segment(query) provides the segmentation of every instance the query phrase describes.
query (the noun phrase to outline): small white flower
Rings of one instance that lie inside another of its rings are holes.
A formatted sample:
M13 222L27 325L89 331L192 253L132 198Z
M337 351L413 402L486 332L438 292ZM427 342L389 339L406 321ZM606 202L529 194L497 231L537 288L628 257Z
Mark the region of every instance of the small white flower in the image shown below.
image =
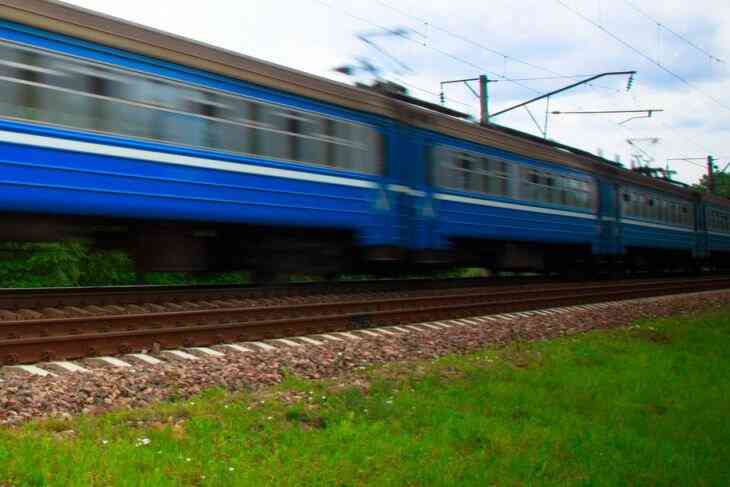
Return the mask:
M234 471L234 467L229 467L229 472L233 472Z
M107 445L109 443L108 440L102 440L102 444L105 445Z
M151 441L148 437L137 438L135 445L136 446L138 447L143 445L147 445L151 443Z
M186 457L186 462L190 462L191 460L192 459L188 457L187 459Z

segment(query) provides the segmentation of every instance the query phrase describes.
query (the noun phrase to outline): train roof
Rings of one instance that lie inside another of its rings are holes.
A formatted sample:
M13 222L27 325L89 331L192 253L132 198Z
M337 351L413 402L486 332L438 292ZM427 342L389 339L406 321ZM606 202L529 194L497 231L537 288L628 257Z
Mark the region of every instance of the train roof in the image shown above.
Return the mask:
M230 51L103 14L53 0L0 0L0 18L48 31L175 63L363 112L379 115L404 122L417 127L512 152L523 156L557 163L624 182L652 188L687 198L692 196L692 192L667 182L636 174L609 161L582 150L502 126L491 124L484 126L400 99L370 89L355 87ZM727 199L719 198L727 205Z

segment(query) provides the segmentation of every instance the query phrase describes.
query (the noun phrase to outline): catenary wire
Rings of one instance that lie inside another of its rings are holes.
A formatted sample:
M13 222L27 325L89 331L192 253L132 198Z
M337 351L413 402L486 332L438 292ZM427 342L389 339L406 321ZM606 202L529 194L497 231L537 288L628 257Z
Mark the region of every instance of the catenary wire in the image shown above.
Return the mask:
M431 28L485 51L501 57L505 60L509 60L513 62L527 66L537 70L543 71L554 75L554 78L549 77L541 78L526 78L520 79L504 77L505 81L517 82L522 81L529 81L547 79L576 78L581 77L581 75L572 76L563 74L546 67L535 64L515 57L487 46L461 34L455 33L445 28L439 26L424 17L418 16L393 6L382 0L374 0L381 6L418 22L426 24ZM606 87L595 83L588 84L595 88L599 88L611 91L618 91L613 88Z
M507 81L510 81L532 92L540 94L540 92L531 87L525 85L518 80L495 73L490 70L486 70L474 63L461 57L430 45L425 45L415 40L408 37L401 37L415 44L437 52L457 62L494 75ZM339 10L342 14L376 28L388 31L387 27L338 7L324 0L313 0L313 1L333 10ZM615 122L608 122L626 132L631 133L631 130ZM420 91L436 96L435 92L411 85ZM460 105L469 106L473 106L461 101L457 101Z
M686 43L712 60L723 64L726 62L699 46L681 34L675 31L663 23L659 21L643 10L631 0L625 0L623 1L634 10L654 23L659 27L665 30Z
M656 66L660 69L673 77L725 110L730 111L730 106L724 103L714 96L699 88L685 78L659 63L653 58L609 30L602 25L583 14L576 9L568 5L562 0L554 0L559 4L583 20L589 23L624 46Z

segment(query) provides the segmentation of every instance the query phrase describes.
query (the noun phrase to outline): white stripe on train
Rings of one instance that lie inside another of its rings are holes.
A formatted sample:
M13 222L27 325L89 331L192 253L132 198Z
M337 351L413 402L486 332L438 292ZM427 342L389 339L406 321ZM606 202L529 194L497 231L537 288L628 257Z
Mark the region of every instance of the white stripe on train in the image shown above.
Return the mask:
M186 166L274 177L373 189L379 186L376 182L361 179L333 176L293 170L267 167L244 163L229 162L169 153L72 140L60 138L6 131L0 131L0 142L35 146L83 153L142 160L153 162Z
M0 131L0 142L43 147L83 153L126 158L162 163L273 177L372 189L379 187L376 182L353 178L326 175L294 170L274 168L243 163L229 162L162 152L131 148L8 131ZM594 220L599 218L593 214L561 210L441 193L435 193L434 197L440 200L477 205ZM693 229L677 227L626 219L621 219L622 223L634 225L692 233ZM401 185L389 185L388 189L418 197L424 197L426 193Z

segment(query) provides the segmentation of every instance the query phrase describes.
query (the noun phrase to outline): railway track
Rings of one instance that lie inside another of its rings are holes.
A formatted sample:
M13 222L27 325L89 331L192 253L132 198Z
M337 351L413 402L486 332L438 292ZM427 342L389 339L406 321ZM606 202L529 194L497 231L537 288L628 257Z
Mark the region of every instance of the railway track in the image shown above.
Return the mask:
M359 329L371 327L531 310L535 309L729 288L730 277L711 277L610 282L544 283L498 286L478 286L473 279L443 287L423 281L414 288L391 290L395 281L380 289L361 287L351 294L352 289L337 289L335 294L327 294L331 287L320 288L319 294L309 290L303 295L287 296L283 290L276 298L248 298L207 299L208 307L171 310L160 305L149 309L138 307L134 313L117 305L101 309L101 313L78 316L42 317L0 321L0 362L5 365L128 353L186 346L208 346L220 343L246 341ZM114 309L123 309L123 313L114 313Z
M36 310L47 308L136 304L156 304L190 302L202 300L211 301L233 299L271 299L329 294L335 292L342 294L351 294L363 292L379 292L436 290L474 286L511 286L525 284L555 283L555 279L550 278L536 277L481 278L417 279L394 279L328 282L307 282L265 286L255 285L164 285L112 286L71 288L0 289L0 310L16 310L29 309Z

